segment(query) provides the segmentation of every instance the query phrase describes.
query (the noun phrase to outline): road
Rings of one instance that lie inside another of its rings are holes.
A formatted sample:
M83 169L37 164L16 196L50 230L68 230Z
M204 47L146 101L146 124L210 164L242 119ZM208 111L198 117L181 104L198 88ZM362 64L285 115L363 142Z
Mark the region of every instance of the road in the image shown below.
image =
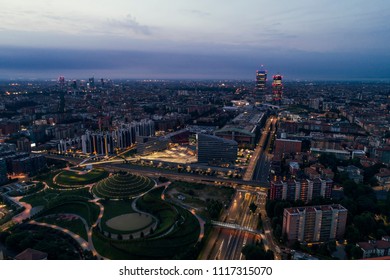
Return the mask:
M176 171L164 169L145 166L134 165L127 163L119 163L115 161L111 162L101 161L103 162L99 162L99 166L110 171L117 171L119 170L131 172L146 176L153 177L157 177L161 176L166 177L172 180L177 180L193 182L216 183L222 183L230 185L243 185L257 187L261 187L265 191L268 189L269 185L266 181L263 185L256 181L244 181L240 179L224 178L194 174L190 173L179 173ZM56 159L69 161L71 163L76 165L82 161L80 158L66 157L58 155L45 155L46 157Z
M254 174L253 180L261 182L267 182L270 170L271 164L270 157L266 152L262 153L256 166L256 168Z
M244 182L245 181L249 181L253 180L254 175L258 165L259 159L261 159L268 143L270 142L269 140L271 131L271 127L275 122L276 118L272 117L270 117L267 121L261 135L260 139L252 156L247 169L243 177ZM265 184L266 180L264 180Z
M214 228L212 231L207 243L199 258L206 259L240 260L245 258L241 253L242 248L247 244L253 243L261 238L260 235L239 230L222 228ZM253 229L256 229L258 221L258 210L254 213L250 213L249 206L252 202L258 206L265 196L262 193L248 192L241 190L236 192L234 200L229 209L222 214L221 221L238 224L244 227L249 227Z
M274 242L269 219L266 216L265 203L266 205L267 188L261 188L255 192L251 192L243 186L242 191L237 191L233 202L231 206L221 217L221 221L230 223L234 223L256 229L258 220L258 215L260 212L263 222L264 232L261 236L238 230L217 228L212 231L208 240L208 244L205 247L200 256L201 259L228 259L239 260L243 258L241 251L246 244L255 242L256 239L263 239L266 249L272 250L275 254L275 258L279 259L280 250ZM277 118L271 116L267 121L261 137L243 179L249 181L258 181L259 186L265 184L268 179L272 156L269 152L271 142L270 140L276 132L276 126ZM253 201L258 207L255 214L249 212L249 206Z
M277 118L271 117L267 121L260 139L244 176L243 180L221 178L185 173L180 173L170 170L147 167L120 163L116 161L100 162L100 166L110 171L127 171L151 177L157 177L161 176L166 177L172 180L180 180L194 182L224 183L235 186L237 191L234 200L229 209L225 211L220 220L224 222L235 223L244 227L257 228L258 218L259 213L262 213L263 224L265 233L261 235L239 230L222 228L214 228L210 234L208 241L200 255L199 259L212 259L239 260L244 258L241 251L244 246L262 238L266 248L274 251L278 259L278 248L273 241L270 223L266 217L265 206L266 194L268 190L268 179L270 167L270 160L273 156L268 153L270 145L270 140L275 132ZM70 160L76 164L82 160L75 158L66 158L54 155L49 156L66 160ZM253 201L258 207L255 213L250 213L249 206Z
M273 155L269 153L271 142L272 137L274 136L276 132L276 127L277 119L275 116L274 118L270 118L270 122L268 127L266 127L265 132L267 132L267 138L264 142L260 143L264 146L260 156L257 162L253 177L251 178L255 181L258 181L264 184L264 185L268 185L268 180L271 164L271 162Z

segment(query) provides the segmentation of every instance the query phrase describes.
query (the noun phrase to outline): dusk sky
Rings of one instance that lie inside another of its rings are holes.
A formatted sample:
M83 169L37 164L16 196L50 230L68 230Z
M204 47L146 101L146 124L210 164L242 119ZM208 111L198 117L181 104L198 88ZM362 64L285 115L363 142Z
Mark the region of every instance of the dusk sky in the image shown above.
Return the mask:
M390 79L390 1L386 0L315 0L284 0L274 1L252 0L198 0L194 1L182 0L36 0L32 1L18 0L0 0L2 12L0 20L0 78L54 78L62 74L67 78L86 78L91 76L110 78L139 78L254 79L255 72L263 63L270 74L281 73L288 79Z

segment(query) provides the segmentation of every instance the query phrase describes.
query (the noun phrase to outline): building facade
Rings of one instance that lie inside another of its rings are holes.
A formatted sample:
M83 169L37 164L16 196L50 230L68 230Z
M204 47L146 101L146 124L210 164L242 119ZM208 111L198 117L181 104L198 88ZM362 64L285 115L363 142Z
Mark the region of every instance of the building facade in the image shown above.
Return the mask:
M270 200L283 200L294 201L301 200L307 203L316 198L320 197L327 198L327 199L331 198L333 185L333 180L329 179L316 179L312 180L306 179L301 180L275 181L270 181Z
M263 70L263 66L262 65L261 69L256 71L256 92L260 94L262 94L264 93L266 89L267 76L267 72L264 68Z
M82 152L87 154L106 155L114 153L114 149L112 135L108 132L93 132L87 131L86 134L82 135L81 140L82 138Z
M275 152L273 152L277 155L279 155L291 153L298 153L302 151L302 141L297 140L285 139L276 139L275 142Z
M197 136L197 154L199 163L217 164L234 163L237 158L238 145L236 141L224 139L216 136L203 134L198 133Z
M273 76L272 90L273 92L273 100L276 102L280 102L282 98L283 94L283 89L282 76L278 74Z
M284 209L283 222L283 234L286 234L288 241L311 242L323 242L338 239L343 237L345 232L348 211L340 203L335 205L324 205L318 206L298 207L288 208Z

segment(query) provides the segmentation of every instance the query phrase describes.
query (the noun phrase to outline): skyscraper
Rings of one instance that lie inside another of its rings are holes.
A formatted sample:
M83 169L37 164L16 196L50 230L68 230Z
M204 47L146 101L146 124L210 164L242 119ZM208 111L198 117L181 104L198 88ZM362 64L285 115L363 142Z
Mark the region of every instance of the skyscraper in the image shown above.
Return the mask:
M58 83L60 87L60 88L64 88L65 86L65 80L64 76L60 76L58 79Z
M273 76L272 90L273 92L273 100L279 103L282 98L283 93L283 89L282 76L278 74Z
M264 93L266 89L267 73L267 72L262 65L260 70L257 70L256 73L256 92L262 94L260 93Z
M94 77L90 78L89 77L89 82L88 83L89 89L94 89L95 87L95 81Z

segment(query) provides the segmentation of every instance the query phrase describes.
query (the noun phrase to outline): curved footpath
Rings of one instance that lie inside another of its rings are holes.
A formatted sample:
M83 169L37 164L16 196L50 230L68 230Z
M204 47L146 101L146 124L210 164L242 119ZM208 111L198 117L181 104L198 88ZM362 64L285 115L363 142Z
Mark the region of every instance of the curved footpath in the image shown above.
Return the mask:
M91 202L95 204L99 207L100 210L98 218L92 226L87 230L88 238L89 248L95 256L96 256L101 259L109 259L99 254L95 248L93 244L92 236L94 227L97 227L101 220L103 216L104 212L104 206L100 203L98 198L97 198L93 200L89 200L89 202Z
M162 184L159 186L164 186L164 189L161 195L161 199L165 201L167 201L186 209L192 213L197 219L199 223L200 227L200 231L198 239L199 243L200 242L204 236L204 230L206 222L199 216L196 213L194 209L186 205L180 203L180 204L177 203L171 200L167 200L166 197L165 193L171 182L167 182L167 183Z
M30 221L27 223L30 224L46 227L58 230L70 236L78 242L81 247L85 250L89 249L88 248L88 243L85 239L69 230L58 226L56 225L46 223L38 222L34 220Z
M78 215L71 213L60 213L66 215L71 215L76 217L82 221L85 227L86 232L88 236L88 241L87 241L83 238L77 234L67 229L56 225L40 222L33 220L28 223L31 224L47 227L58 230L70 236L78 242L81 247L85 250L91 251L94 256L96 256L101 259L106 259L106 258L100 255L96 250L93 245L92 238L92 226L90 229L86 220L82 217ZM57 216L55 215L48 215L51 216Z

